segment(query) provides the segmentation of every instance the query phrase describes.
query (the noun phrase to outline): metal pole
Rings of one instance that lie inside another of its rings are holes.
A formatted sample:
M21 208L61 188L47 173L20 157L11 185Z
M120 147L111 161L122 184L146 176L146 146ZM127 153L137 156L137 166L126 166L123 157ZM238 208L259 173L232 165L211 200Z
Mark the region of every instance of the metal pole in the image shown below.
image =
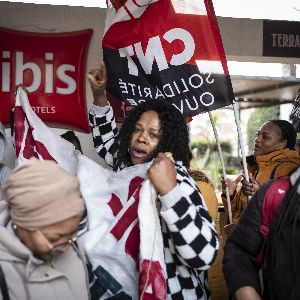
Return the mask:
M242 156L242 162L244 171L244 175L245 179L249 182L249 178L247 166L246 158L244 150L244 145L242 137L240 122L238 108L237 109L237 105L234 101L233 106L235 121L237 128L239 142Z
M208 111L209 116L210 120L213 130L215 138L217 144L218 150L220 156L223 174L224 180L227 181L227 179L224 161L222 151L219 140L218 135L215 124L212 117L211 111ZM227 186L226 187L226 196L228 211L229 223L232 224L232 212L230 199L229 190Z

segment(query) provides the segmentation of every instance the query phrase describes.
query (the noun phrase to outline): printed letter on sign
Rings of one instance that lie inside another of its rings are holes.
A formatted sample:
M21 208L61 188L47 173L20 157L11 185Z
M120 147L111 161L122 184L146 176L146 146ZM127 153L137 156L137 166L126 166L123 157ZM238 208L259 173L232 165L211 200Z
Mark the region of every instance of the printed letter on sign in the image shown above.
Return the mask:
M108 5L105 31L102 43L104 55L109 76L107 87L107 95L115 111L114 101L122 101L131 106L135 106L146 100L164 99L170 102L186 117L191 117L201 113L217 109L232 104L234 97L225 55L217 22L213 7L212 0L166 0L162 1L148 0L109 0Z
M23 84L30 94L30 103L33 109L40 118L45 122L53 126L61 128L68 128L89 133L89 128L86 109L86 92L85 88L86 76L86 60L89 43L92 33L91 29L73 32L63 33L38 33L17 31L3 28L0 28L0 100L1 104L0 117L0 121L7 126L9 122L10 109L14 106L14 90L16 85Z

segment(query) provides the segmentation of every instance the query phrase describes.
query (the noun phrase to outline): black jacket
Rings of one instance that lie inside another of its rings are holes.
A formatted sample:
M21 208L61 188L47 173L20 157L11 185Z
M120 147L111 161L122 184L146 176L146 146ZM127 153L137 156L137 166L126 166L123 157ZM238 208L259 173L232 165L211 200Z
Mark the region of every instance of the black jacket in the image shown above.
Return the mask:
M237 224L227 239L224 249L223 268L224 277L225 277L230 294L234 295L235 291L241 287L246 286L253 286L260 294L260 286L258 274L259 266L254 262L253 258L257 256L260 251L264 241L264 239L260 232L262 209L262 202L269 183L262 186L254 196L252 197Z

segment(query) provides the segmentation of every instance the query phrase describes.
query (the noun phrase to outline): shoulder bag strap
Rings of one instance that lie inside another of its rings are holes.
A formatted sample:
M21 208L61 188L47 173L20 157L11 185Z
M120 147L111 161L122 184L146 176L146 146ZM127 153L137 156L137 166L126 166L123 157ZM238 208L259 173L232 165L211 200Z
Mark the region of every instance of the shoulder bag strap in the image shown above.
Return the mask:
M276 179L275 178L275 174L277 170L277 168L281 165L285 163L287 163L287 161L283 161L283 162L278 163L274 168L272 171L270 178L270 180ZM285 176L289 176L294 170L293 168L293 170L289 172L290 173ZM295 167L296 169L297 165L295 162Z
M276 165L272 171L270 178L270 180L276 179L275 178L275 174L278 167L283 163L284 163L286 162L282 162L280 163L279 163Z
M7 287L5 279L4 273L0 264L0 287L3 298L3 300L8 300L10 299L9 296Z

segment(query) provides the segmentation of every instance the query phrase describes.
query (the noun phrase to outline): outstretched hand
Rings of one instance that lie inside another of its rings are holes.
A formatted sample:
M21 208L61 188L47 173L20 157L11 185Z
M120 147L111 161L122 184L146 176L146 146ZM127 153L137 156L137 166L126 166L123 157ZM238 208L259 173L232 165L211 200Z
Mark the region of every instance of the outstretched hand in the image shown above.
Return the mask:
M91 88L94 98L94 104L100 106L106 106L108 103L106 98L105 91L107 83L107 72L105 64L102 60L100 63L100 67L98 69L94 69L90 70L87 76L88 80L90 84Z

